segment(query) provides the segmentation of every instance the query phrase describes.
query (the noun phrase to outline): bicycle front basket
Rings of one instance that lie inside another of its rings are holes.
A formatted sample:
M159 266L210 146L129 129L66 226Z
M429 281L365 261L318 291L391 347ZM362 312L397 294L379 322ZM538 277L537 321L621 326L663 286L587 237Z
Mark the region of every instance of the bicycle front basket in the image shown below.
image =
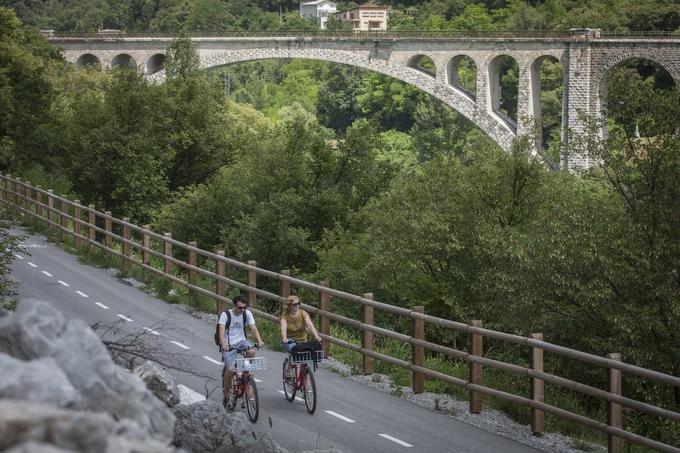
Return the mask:
M241 371L253 371L258 370L265 369L265 357L255 357L251 358L236 358L236 368Z

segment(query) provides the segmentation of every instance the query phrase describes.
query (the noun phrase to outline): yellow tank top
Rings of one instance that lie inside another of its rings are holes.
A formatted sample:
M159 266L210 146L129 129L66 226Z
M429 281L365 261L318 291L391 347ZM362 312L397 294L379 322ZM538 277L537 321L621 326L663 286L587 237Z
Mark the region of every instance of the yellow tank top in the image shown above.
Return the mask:
M307 341L307 333L305 325L305 318L306 312L300 309L299 314L296 318L291 317L287 312L283 316L287 323L287 335L288 339L293 339L299 342L303 342Z

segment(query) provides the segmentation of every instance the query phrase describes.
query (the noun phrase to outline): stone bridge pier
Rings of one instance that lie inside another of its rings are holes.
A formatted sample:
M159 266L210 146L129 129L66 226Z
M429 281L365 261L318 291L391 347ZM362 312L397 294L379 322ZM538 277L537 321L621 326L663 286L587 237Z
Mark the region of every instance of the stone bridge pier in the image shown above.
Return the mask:
M547 59L558 61L563 68L562 135L565 148L569 146L567 130L574 134L582 134L585 130L581 114L598 117L606 103L606 79L613 67L629 60L642 58L654 61L667 70L676 81L680 79L680 37L603 36L597 29L574 29L569 32L555 33L541 37L511 36L478 36L472 37L439 35L427 37L402 36L388 33L366 35L254 36L195 37L191 38L204 69L246 61L276 58L303 58L346 64L385 74L420 88L455 109L479 127L503 149L509 150L515 138L532 132L541 119L540 65ZM77 65L100 64L103 68L134 67L152 80L162 82L165 76L164 68L166 48L173 38L123 35L101 37L97 35L61 36L50 34L47 39L54 45L62 48L66 58ZM500 68L507 58L514 59L519 69L517 120L510 118L500 108L501 91ZM561 166L575 170L591 166L593 162L584 151L573 151L562 159ZM474 65L476 70L476 86L474 91L464 87L459 79L458 68L463 60ZM426 56L434 65L434 69L419 64ZM542 145L537 140L535 150Z

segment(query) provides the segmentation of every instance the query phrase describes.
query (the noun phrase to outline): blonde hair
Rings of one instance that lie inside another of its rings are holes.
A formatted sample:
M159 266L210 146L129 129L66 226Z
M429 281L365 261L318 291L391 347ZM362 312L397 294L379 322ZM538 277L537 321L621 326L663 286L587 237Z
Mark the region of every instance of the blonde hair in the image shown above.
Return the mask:
M293 302L297 300L299 303L299 297L295 295L290 295L284 300L282 310L282 315L288 313L290 308L290 306Z

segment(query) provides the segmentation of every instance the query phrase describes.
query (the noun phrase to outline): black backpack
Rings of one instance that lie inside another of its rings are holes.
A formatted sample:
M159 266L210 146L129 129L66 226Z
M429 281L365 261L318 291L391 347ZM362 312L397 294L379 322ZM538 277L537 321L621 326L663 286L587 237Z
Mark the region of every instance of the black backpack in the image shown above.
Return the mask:
M225 335L228 335L230 325L231 321L231 314L228 309L223 312L226 313L227 319L225 326ZM219 322L216 325L216 330L214 336L215 345L220 346L221 344L219 336ZM244 310L242 315L243 317L243 324L244 334L245 336L246 316L246 310ZM219 315L217 320L219 321Z

